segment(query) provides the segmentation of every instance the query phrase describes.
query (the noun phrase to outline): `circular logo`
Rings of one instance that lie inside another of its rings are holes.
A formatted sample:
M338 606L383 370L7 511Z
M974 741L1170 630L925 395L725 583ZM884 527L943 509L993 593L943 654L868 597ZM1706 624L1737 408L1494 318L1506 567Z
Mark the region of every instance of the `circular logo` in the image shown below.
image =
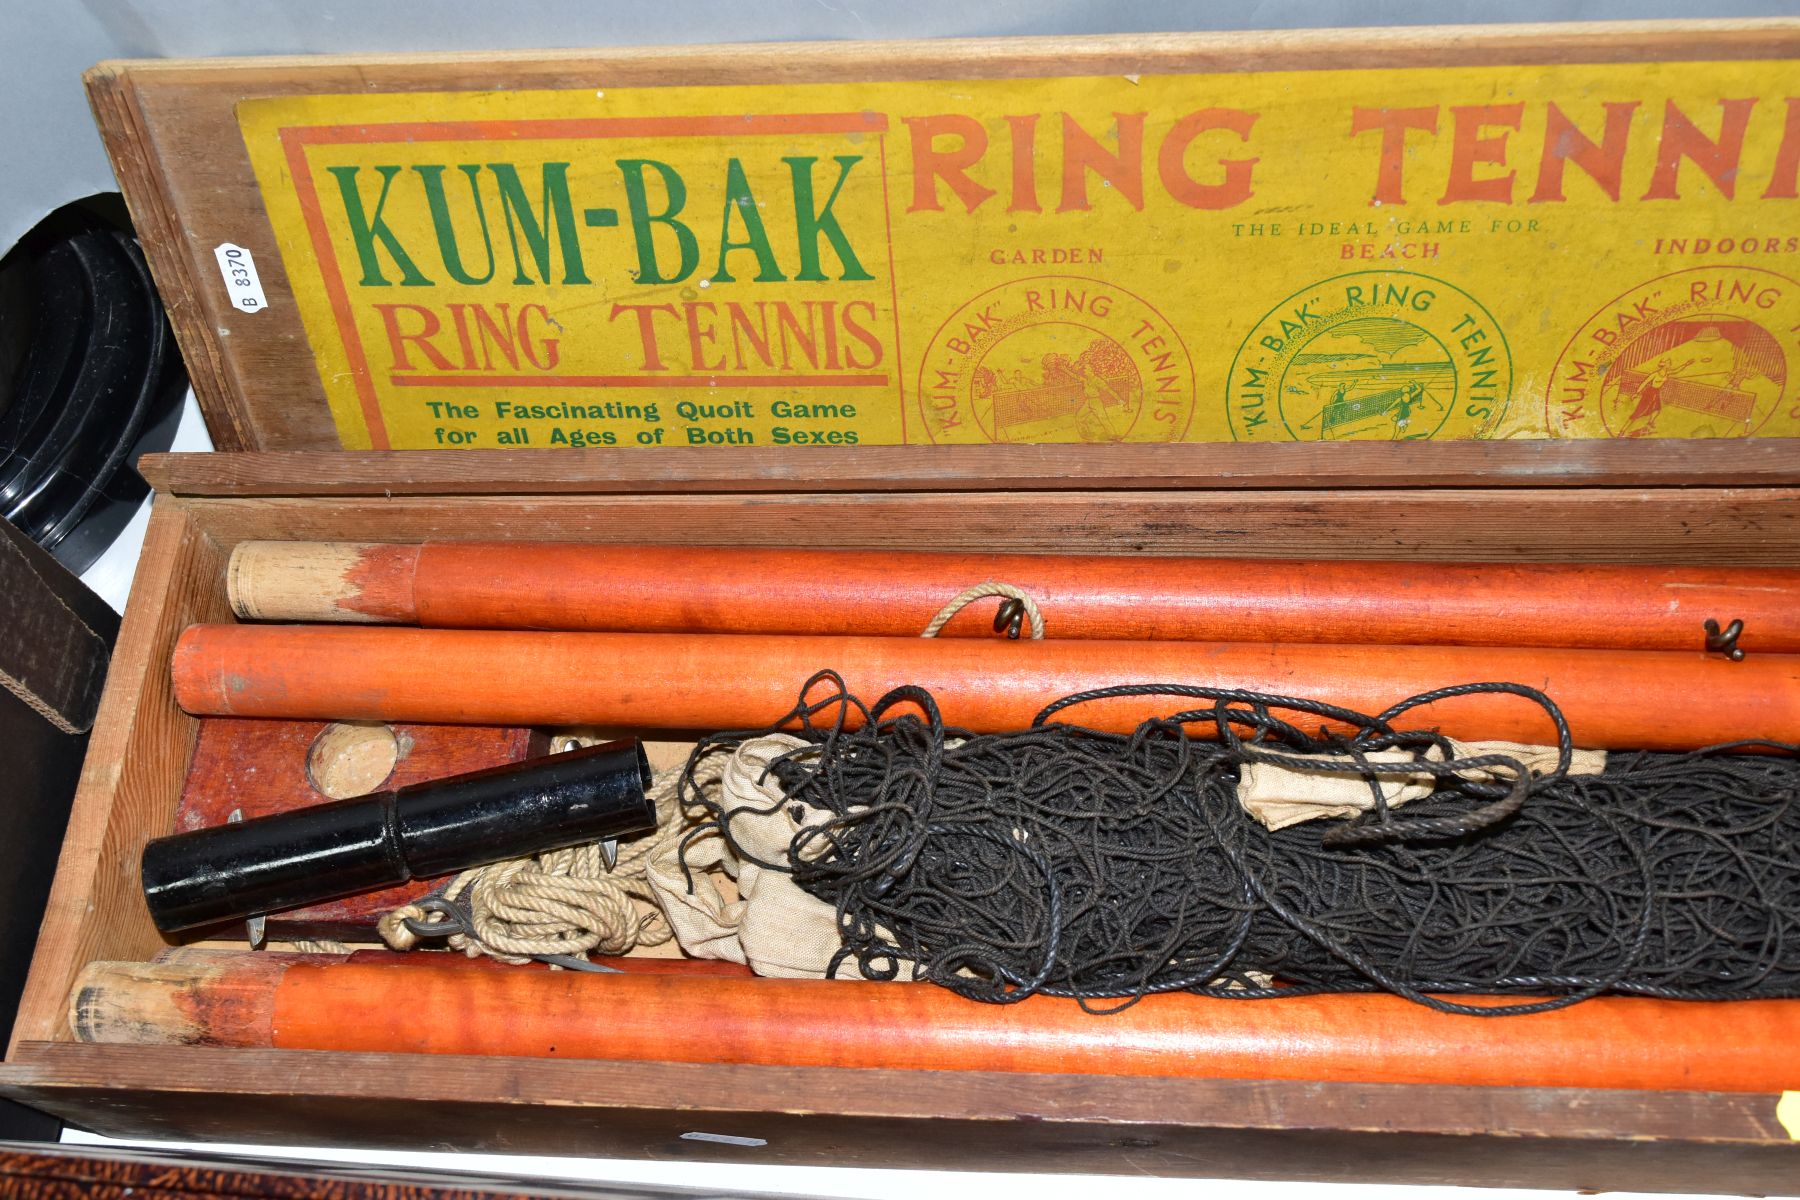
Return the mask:
M925 432L933 442L1011 442L1015 443L1173 441L1184 437L1196 403L1194 371L1184 344L1166 319L1141 298L1104 281L1074 276L1043 276L1012 281L984 292L962 305L937 329L922 360L916 392Z
M1458 288L1435 278L1407 271L1364 271L1331 278L1295 293L1265 316L1238 350L1226 390L1232 435L1239 440L1404 440L1484 437L1498 424L1510 399L1512 367L1506 339L1485 307Z
M1755 433L1792 399L1788 353L1782 334L1800 327L1800 284L1774 272L1752 267L1721 266L1685 269L1644 283L1603 306L1567 343L1554 369L1546 402L1546 418L1552 435L1564 437L1741 437Z

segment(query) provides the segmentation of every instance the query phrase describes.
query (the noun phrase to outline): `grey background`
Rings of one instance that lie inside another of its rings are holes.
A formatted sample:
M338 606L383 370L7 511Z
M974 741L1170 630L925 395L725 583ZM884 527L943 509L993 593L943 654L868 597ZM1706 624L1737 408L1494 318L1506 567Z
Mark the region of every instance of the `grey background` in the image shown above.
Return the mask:
M104 58L575 47L613 45L1095 33L1788 15L1800 14L1800 0L1510 0L1238 0L1222 3L1168 0L657 0L235 0L0 0L0 251L63 203L115 187L80 86L81 71Z

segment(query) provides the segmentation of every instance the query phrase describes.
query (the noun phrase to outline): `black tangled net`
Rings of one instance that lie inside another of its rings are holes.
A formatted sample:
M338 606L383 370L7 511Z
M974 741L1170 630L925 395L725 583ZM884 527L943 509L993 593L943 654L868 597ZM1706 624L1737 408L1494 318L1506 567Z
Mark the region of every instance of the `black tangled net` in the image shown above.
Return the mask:
M1419 695L1372 717L1306 699L1160 683L1075 694L1049 705L1024 732L976 735L945 727L928 692L902 686L868 708L829 670L810 679L795 710L767 729L719 734L698 745L682 784L686 802L709 809L712 829L731 839L730 820L695 782L700 763L774 731L796 732L809 743L771 766L786 795L830 816L800 830L779 869L836 909L842 944L831 970L853 960L870 977L890 977L909 959L919 976L976 1000L1008 1003L1039 993L1077 998L1092 1011L1116 1011L1151 993L1177 991L1249 999L1329 992L1389 991L1442 1011L1487 1015L1544 1012L1605 992L1685 999L1800 997L1800 746L1751 740L1689 753L1614 753L1602 775L1569 775L1570 731L1550 698L1522 684L1480 682ZM1509 693L1541 707L1559 732L1559 765L1536 777L1502 754L1458 759L1443 736L1395 726L1413 707L1473 693ZM1317 769L1318 754L1350 757L1340 770L1367 782L1375 809L1357 822L1309 822L1270 833L1238 804L1239 769L1255 761ZM1128 696L1164 696L1201 703L1118 736L1051 720L1081 703ZM1370 752L1435 750L1445 761L1418 760L1404 769L1434 777L1437 790L1397 812L1388 807ZM1529 1001L1467 1003L1456 995L1539 996ZM1501 783L1467 777L1475 767L1500 767Z

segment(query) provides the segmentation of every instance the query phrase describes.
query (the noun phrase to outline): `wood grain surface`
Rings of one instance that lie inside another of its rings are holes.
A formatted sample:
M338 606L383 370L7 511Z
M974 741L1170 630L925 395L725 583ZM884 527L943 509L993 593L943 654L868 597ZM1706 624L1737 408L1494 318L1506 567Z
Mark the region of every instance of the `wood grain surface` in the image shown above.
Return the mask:
M772 447L664 448L652 454L614 448L529 451L290 452L143 456L138 468L159 491L190 496L513 494L625 494L805 491L820 493L1092 489L1169 490L1603 487L1604 486L1800 486L1800 450L1791 439L1659 439L1634 441L1382 442L1065 446L998 445L777 449Z
M137 865L142 846L154 830L172 828L182 778L199 728L173 702L167 655L179 631L195 622L230 618L222 587L225 553L196 528L189 513L178 505L157 505L152 514L132 591L133 600L121 628L34 955L13 1028L15 1041L56 1029L73 976L90 960L118 958L147 960L164 946L144 905Z
M310 756L330 722L223 720L203 721L172 825L163 833L180 833L226 824L235 812L244 821L345 798L321 791L310 769ZM447 726L414 724L380 728L394 750L393 770L362 789L395 788L509 763L548 752L549 739L524 727ZM264 929L269 939L320 938L379 941L375 924L385 912L418 898L444 878L434 877L268 915ZM241 922L223 935L243 934Z
M543 540L682 545L799 546L1047 553L1070 552L1287 558L1800 565L1800 488L1394 489L1338 493L1283 490L1208 492L1093 491L869 494L784 493L647 495L403 496L364 498L257 497L208 501L206 531L224 547L277 534L298 539L379 541L484 540L500 535Z
M1026 1088L1008 1074L859 1070L29 1043L0 1072L0 1093L22 1096L104 1134L519 1153L563 1153L778 1164L1042 1171L1624 1190L1794 1194L1800 1187L1800 1149L1774 1119L1774 1095L1036 1076ZM731 1146L682 1140L690 1130L762 1140L762 1145Z

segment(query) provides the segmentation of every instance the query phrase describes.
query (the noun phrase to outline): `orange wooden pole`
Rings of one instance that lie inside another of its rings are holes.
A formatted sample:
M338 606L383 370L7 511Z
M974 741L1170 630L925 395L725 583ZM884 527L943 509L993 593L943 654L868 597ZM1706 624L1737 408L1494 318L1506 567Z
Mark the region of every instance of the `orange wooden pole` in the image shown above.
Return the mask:
M255 542L238 547L231 568L233 598L240 615L262 619L378 621L449 628L916 636L947 601L972 584L996 579L1022 587L1043 606L1051 637L1138 640L1258 641L1701 650L1704 621L1745 621L1742 646L1749 652L1800 652L1800 571L1776 568L1259 560L1104 556L1048 556L523 543L429 543L424 546ZM993 602L973 606L946 625L944 635L993 636Z
M1421 691L1476 681L1516 681L1546 690L1567 715L1577 745L1602 748L1681 749L1752 737L1800 741L1800 656L1756 655L1739 664L1695 653L1479 648L1070 641L1029 642L743 635L547 633L318 626L209 625L189 628L173 656L176 700L191 714L492 724L591 724L645 728L715 729L756 727L789 711L805 678L821 668L840 671L851 690L869 704L900 683L929 688L948 723L983 733L1023 728L1045 703L1067 694L1111 685L1175 682L1303 696L1372 714ZM1542 710L1515 696L1477 695L1442 702L1404 717L1404 728L1439 727L1454 736L1547 742L1555 735ZM1119 732L1191 704L1172 698L1134 698L1083 705L1064 713L1063 720Z
M727 1063L758 1065L1475 1085L1778 1092L1800 1078L1800 1001L1711 1003L1604 997L1548 1013L1500 1019L1446 1015L1390 995L1347 995L1249 1001L1162 994L1109 1017L1086 1014L1072 1001L1037 996L1011 1006L984 1005L928 984L629 975L603 976L413 964L400 972L379 961L276 966L246 953L242 970L221 963L205 981L153 978L142 964L94 964L82 978L89 1040L142 1040L143 1021L90 1019L107 1011L109 992L135 993L130 1010L179 1005L179 1037L218 1044L324 1050Z

